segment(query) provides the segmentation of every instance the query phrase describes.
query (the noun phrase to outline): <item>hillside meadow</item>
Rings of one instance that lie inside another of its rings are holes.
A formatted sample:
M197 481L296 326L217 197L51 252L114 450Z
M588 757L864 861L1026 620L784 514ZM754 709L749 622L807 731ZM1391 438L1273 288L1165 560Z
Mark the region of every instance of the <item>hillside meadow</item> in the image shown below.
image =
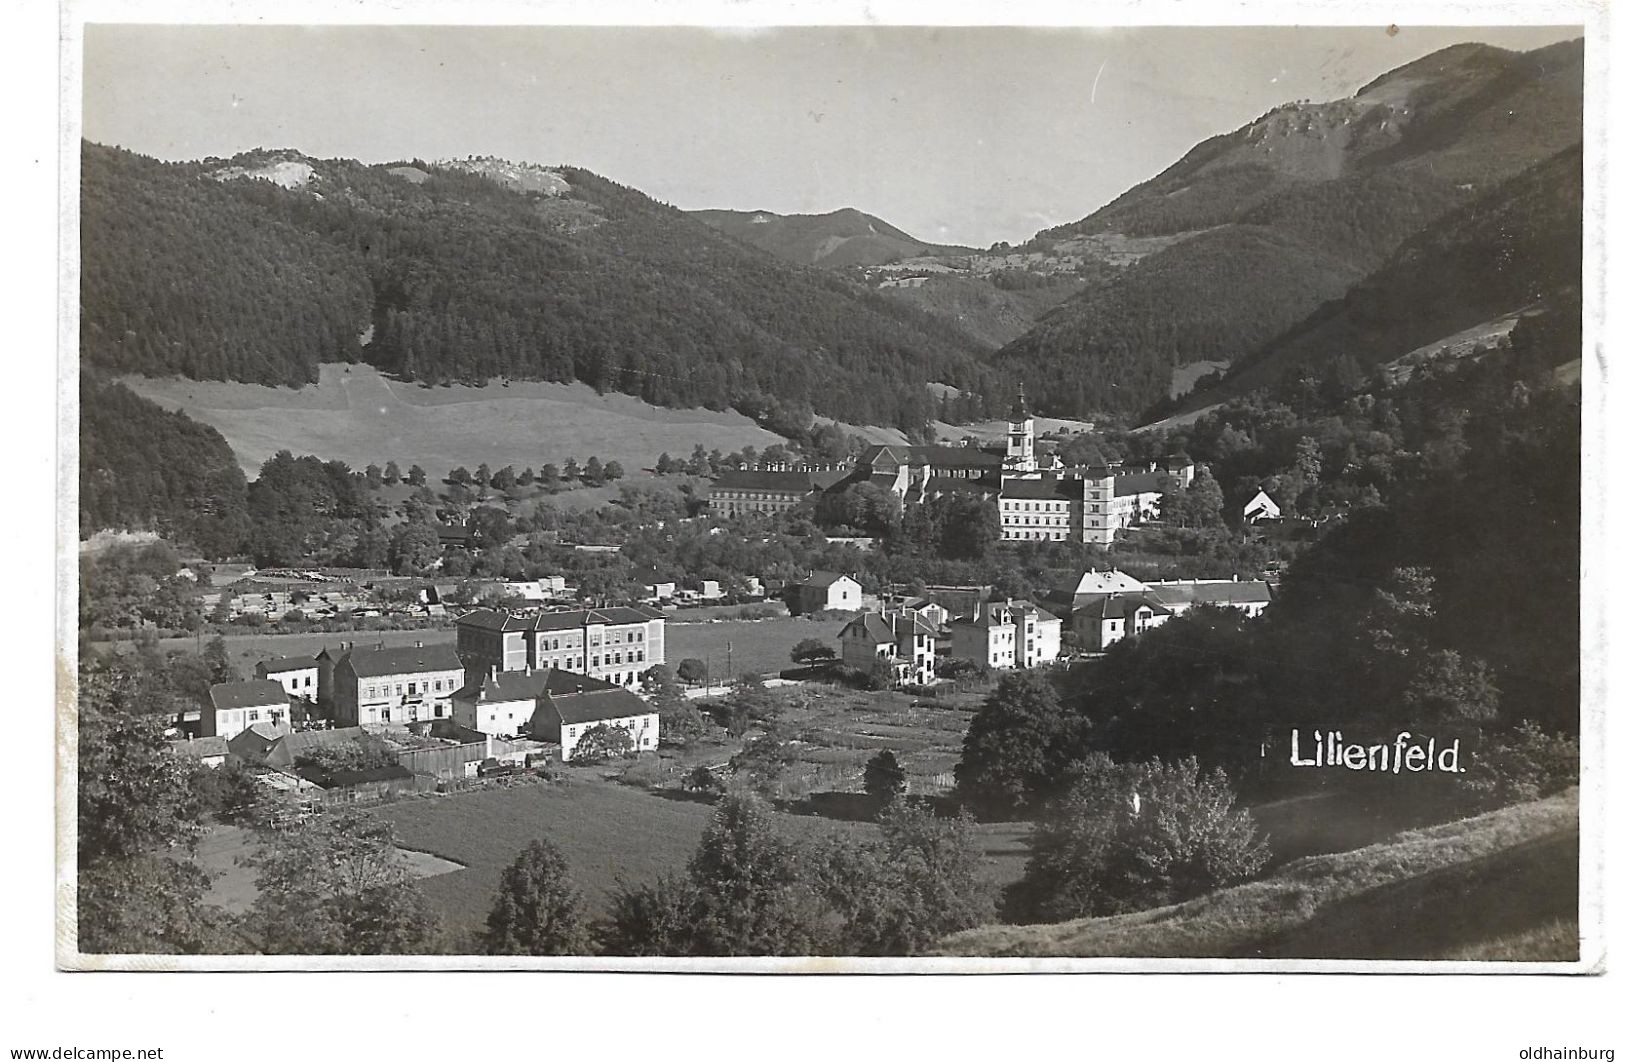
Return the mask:
M698 444L727 453L752 445L759 450L784 440L737 413L657 407L625 394L599 394L586 385L517 381L474 386L426 387L389 378L369 365L323 364L319 383L297 389L228 382L130 376L121 379L131 390L169 410L177 410L220 431L250 477L282 448L345 462L357 469L394 460L403 470L416 463L436 478L456 467L539 467L594 456L618 460L630 470L652 467L662 452L685 456Z
M1386 841L1345 852L1307 857L1287 863L1265 877L1165 908L1045 925L983 927L946 938L942 953L967 956L1443 959L1575 961L1578 957L1578 790L1563 794L1439 826L1402 833Z

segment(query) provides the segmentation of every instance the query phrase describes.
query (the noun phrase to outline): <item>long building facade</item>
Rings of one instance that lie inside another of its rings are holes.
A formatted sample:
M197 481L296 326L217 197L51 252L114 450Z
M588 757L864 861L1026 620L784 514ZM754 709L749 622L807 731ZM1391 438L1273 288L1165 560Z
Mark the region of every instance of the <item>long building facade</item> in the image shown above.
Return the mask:
M478 609L457 618L457 651L471 673L488 673L493 666L499 672L553 669L575 672L636 692L642 689L642 674L651 667L665 663L665 615L654 608L604 607L521 615L490 609Z

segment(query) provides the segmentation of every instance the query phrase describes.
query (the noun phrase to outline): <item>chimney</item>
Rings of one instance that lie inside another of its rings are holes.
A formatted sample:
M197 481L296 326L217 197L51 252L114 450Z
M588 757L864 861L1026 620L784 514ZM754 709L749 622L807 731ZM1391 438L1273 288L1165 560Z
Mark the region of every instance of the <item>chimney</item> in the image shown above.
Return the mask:
M489 667L489 676L493 681L496 680L498 671L497 669L497 665L493 663Z

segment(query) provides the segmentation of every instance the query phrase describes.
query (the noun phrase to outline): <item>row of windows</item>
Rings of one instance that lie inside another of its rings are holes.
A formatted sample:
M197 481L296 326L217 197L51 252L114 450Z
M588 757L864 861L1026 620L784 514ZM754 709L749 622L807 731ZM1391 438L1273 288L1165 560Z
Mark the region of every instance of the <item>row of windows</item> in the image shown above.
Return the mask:
M437 679L392 684L387 683L361 686L359 691L360 697L367 698L407 695L412 696L432 692L439 693L451 693L457 688L456 682L449 678L435 678Z
M1068 503L1062 502L1027 502L1013 501L1008 503L1009 511L1032 512L1056 512L1065 511Z
M644 716L637 719L626 719L612 720L594 724L573 726L569 727L566 732L569 738L577 738L592 726L602 725L634 731L648 730L650 726L650 717Z

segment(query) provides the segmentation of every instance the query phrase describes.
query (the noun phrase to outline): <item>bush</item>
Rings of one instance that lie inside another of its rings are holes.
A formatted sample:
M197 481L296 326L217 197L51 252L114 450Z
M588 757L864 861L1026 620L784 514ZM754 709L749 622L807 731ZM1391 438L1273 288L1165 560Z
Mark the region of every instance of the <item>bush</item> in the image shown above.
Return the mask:
M1221 769L1204 774L1194 757L1177 763L1117 764L1097 752L1076 768L1065 794L1046 808L1030 841L1032 852L1023 878L1008 893L1005 913L1009 921L1057 921L1153 908L1176 903L1254 875L1262 868L1269 854L1248 811L1234 808L1235 795Z

